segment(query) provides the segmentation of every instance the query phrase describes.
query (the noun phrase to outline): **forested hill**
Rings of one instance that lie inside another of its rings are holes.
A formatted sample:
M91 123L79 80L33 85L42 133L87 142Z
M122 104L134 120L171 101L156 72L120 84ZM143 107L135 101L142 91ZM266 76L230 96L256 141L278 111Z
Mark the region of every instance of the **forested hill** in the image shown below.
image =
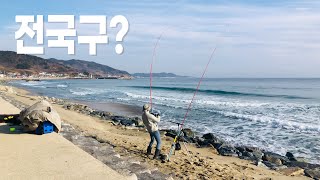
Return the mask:
M0 51L0 71L11 72L17 72L23 74L36 74L41 72L54 73L69 74L73 74L82 73L91 74L97 77L117 76L128 77L132 77L128 72L116 69L106 65L100 64L93 62L81 60L74 60L76 59L68 60L50 59L46 59L39 57L30 55L18 54L12 51Z

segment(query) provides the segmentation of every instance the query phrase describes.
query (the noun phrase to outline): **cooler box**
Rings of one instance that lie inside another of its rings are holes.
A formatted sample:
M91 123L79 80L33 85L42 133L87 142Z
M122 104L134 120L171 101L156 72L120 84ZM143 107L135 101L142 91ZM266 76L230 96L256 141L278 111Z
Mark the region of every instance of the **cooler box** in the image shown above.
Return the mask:
M39 135L46 134L53 132L55 127L52 123L48 121L45 121L39 125L35 132L35 133Z

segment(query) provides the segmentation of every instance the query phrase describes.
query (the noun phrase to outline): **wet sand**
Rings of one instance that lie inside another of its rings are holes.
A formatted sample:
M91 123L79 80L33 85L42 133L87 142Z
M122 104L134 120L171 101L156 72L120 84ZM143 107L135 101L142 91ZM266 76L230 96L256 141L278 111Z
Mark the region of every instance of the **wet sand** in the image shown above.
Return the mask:
M86 105L87 105L92 108L98 110L111 112L116 115L129 116L141 116L142 112L142 108L135 106L131 105L127 105L119 103L112 103L106 102L102 103L84 102L79 102Z

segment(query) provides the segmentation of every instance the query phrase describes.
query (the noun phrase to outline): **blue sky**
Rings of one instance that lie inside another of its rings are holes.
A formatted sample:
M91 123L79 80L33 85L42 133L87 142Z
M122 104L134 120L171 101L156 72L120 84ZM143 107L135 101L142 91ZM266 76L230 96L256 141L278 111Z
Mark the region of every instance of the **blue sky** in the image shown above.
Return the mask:
M158 46L156 60L154 66L154 72L172 72L183 75L200 76L213 48L219 46L207 73L207 77L320 77L320 56L319 52L320 44L320 2L305 0L264 1L244 0L225 0L213 1L197 0L187 1L183 0L173 1L168 0L156 1L100 1L96 0L88 1L71 0L62 2L44 0L40 1L23 1L13 0L1 3L0 11L0 50L11 50L16 51L16 41L13 34L19 29L19 24L15 23L15 15L48 15L59 14L76 15L76 28L79 34L99 35L97 26L79 26L79 15L106 15L109 21L113 16L120 14L126 16L130 24L130 29L123 43L126 52L120 56L114 52L115 42L115 35L118 29L107 29L110 44L103 46L97 46L98 56L89 56L88 45L76 45L76 55L67 55L67 48L51 48L45 47L46 53L41 57L65 59L79 59L93 61L131 72L148 72L152 57L152 52L157 38L163 32L163 36ZM55 28L53 24L46 24L46 29Z

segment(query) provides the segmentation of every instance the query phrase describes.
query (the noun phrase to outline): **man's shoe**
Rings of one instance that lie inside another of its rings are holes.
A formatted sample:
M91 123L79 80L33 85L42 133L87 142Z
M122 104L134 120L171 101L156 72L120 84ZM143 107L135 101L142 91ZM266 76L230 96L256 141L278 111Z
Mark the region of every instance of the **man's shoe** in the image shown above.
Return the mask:
M157 149L156 148L154 158L152 159L159 159L160 157L160 151L161 150Z
M147 154L148 156L151 155L152 147L148 146L147 150Z

